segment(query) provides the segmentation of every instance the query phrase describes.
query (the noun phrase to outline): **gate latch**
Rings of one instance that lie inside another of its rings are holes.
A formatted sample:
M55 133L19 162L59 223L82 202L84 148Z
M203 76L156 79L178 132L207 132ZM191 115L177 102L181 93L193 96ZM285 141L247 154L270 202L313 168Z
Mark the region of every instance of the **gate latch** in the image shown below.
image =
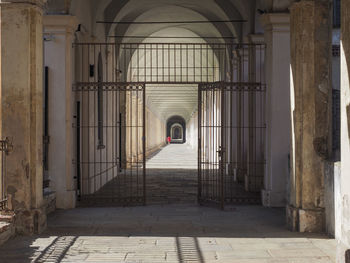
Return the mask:
M221 146L219 146L219 150L217 152L220 158L221 157L222 157L225 151L225 148Z

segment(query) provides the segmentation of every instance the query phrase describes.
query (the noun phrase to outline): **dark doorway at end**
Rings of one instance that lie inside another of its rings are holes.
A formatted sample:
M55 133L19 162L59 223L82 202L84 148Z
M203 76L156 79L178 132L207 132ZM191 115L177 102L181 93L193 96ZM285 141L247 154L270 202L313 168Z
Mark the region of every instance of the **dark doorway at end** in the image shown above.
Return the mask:
M171 139L171 143L177 143L181 144L186 142L186 122L184 118L180 116L171 116L167 121L167 137L170 137Z

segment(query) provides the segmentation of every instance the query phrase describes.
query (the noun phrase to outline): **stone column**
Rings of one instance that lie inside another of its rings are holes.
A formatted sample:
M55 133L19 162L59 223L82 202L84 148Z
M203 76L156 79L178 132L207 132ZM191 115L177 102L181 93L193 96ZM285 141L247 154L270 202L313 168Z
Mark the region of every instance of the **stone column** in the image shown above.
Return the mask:
M286 13L268 13L261 16L264 27L264 34L266 46L266 53L265 57L267 90L266 113L267 130L266 131L266 159L267 163L262 194L263 205L269 207L286 207L288 168L288 158L290 150L290 87L289 83L290 75L290 16Z
M43 199L43 168L42 164L43 124L42 100L43 68L43 29L42 18L44 0L24 0L20 1L9 0L0 2L0 31L1 77L0 81L1 97L1 116L0 121L1 138L10 137L13 141L13 152L7 157L7 171L6 186L9 199L9 207L16 212L16 227L18 233L34 233L41 232L46 226L46 216Z
M49 153L49 166L48 172L51 180L50 186L56 193L56 207L66 209L75 207L76 195L74 180L75 173L73 163L74 156L73 153L73 131L72 124L74 121L73 116L75 111L74 96L72 91L73 69L73 52L72 45L74 41L74 33L78 25L77 18L67 15L50 15L44 17L44 33L46 40L44 46L45 55L44 64L48 67L49 73L49 134L50 138Z
M341 135L341 179L340 177L341 196L339 204L340 208L341 220L336 220L336 225L339 230L336 236L338 241L337 262L345 262L345 251L350 248L350 235L349 237L350 229L350 178L349 174L350 170L350 105L350 31L350 0L342 0L341 3L341 60Z
M331 127L331 72L330 68L331 58L331 36L332 30L330 1L302 1L293 4L290 9L291 13L291 108L292 119L291 154L290 198L287 213L288 226L294 231L307 232L320 232L325 230L324 193L324 183L325 161L331 153L329 144Z

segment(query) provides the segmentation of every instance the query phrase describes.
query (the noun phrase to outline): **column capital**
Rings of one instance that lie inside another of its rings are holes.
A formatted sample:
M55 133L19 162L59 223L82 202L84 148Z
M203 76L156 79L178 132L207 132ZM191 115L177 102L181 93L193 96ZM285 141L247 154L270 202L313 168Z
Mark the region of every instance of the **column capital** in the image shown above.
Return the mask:
M291 12L295 10L295 9L306 8L310 8L315 6L315 1L313 0L302 0L304 1L294 2L289 8L289 9Z
M46 33L74 33L77 28L78 24L78 20L75 16L67 15L46 15L43 17L44 31Z
M47 2L47 0L0 0L0 5L13 4L26 4L33 5L39 7L43 9L45 6Z
M290 21L290 14L286 13L266 13L261 16L261 22L264 27L265 30L280 31L288 31L289 33Z
M263 44L264 42L264 35L262 34L250 34L249 36L248 34L248 39L250 43L259 44Z

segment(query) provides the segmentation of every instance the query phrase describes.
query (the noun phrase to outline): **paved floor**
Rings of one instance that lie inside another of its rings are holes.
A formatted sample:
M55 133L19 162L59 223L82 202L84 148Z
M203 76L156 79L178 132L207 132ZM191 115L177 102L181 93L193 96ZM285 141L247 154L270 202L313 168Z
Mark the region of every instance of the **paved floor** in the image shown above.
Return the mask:
M300 263L325 262L334 262L335 246L335 241L322 235L317 235L294 233L287 231L284 226L284 211L280 209L269 209L256 206L241 206L231 207L224 211L192 205L167 205L126 208L81 208L65 211L57 211L49 217L49 229L42 235L33 237L17 237L0 248L0 263L24 262L133 262L137 263L142 262L155 263L159 262L190 263L267 263L296 262Z
M147 204L160 204L189 203L194 204L197 200L197 176L198 178L197 169L197 151L186 144L169 144L151 158L148 160L146 165L147 169Z
M192 149L189 145L185 144L170 144L165 147L151 158L147 161L146 166L149 169L197 169L198 165L197 158L197 149Z
M197 152L186 144L172 144L165 147L155 154L147 161L146 184L146 199L147 204L163 204L188 203L195 204L197 200ZM117 177L111 180L94 194L90 196L84 196L84 200L78 204L81 206L109 206L115 203L120 199L122 204L125 200L129 200L128 203L139 204L143 204L143 176L141 168L135 168L131 170L126 169ZM134 201L129 201L132 197Z

